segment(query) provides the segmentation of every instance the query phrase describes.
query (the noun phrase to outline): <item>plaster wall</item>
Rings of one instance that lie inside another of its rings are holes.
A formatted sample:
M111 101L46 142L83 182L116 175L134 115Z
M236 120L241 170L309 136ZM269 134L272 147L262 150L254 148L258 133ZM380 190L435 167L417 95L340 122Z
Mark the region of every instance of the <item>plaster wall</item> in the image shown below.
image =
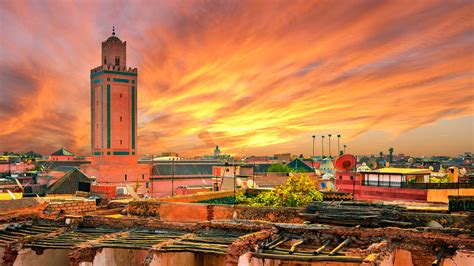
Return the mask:
M37 255L36 252L30 249L23 249L20 250L16 259L13 266L28 266L33 265L38 266L65 265L69 265L69 260L68 255L70 251L69 249L46 249L41 255Z
M432 189L428 190L427 199L428 202L436 202L447 203L449 202L448 197L449 196L453 195L458 196L456 195L465 196L474 196L474 189L464 188L460 188L462 189Z
M174 253L171 252L167 253L157 253L153 255L153 258L149 266L172 266L176 265L185 266L217 266L226 265L225 256L212 255L191 253L192 252L186 252Z
M105 248L96 253L92 265L95 266L120 266L139 265L143 265L146 257L149 251L145 250L120 249Z

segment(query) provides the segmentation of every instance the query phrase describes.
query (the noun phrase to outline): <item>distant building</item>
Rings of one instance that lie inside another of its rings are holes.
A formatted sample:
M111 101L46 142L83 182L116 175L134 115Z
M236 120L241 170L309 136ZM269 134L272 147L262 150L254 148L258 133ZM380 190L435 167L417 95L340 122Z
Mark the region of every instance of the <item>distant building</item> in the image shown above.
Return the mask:
M282 154L275 154L274 156L279 163L287 163L291 161L292 159L292 157L290 153L284 153Z
M174 152L162 152L161 156L164 157L178 157L178 153Z
M221 152L218 145L216 145L214 152L214 156L215 158L219 158L221 154Z
M213 167L222 164L217 160L181 160L177 161L155 161L152 166L152 172L150 180L151 182L146 184L146 188L150 190L149 195L155 197L164 196L174 194L176 194L178 187L188 186L193 187L211 187L216 180L216 178L213 174Z
M50 155L50 160L55 161L65 161L74 160L75 158L75 154L69 151L64 148L62 148L58 150Z

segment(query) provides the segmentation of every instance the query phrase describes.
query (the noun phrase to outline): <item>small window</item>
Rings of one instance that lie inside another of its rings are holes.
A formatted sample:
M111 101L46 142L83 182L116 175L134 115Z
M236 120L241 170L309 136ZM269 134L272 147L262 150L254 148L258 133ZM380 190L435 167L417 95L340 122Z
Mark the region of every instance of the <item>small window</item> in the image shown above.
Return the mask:
M96 127L97 129L99 125L99 124L97 122Z
M120 122L122 122L122 116L120 116Z
M122 145L122 140L120 140L120 144Z
M107 61L105 57L104 58L104 65L108 64L107 63Z
M226 169L226 172L229 172L230 170L231 169Z
M145 175L143 173L142 175L142 180L146 179L145 178Z
M125 174L124 180L127 181L127 174Z
M99 105L99 101L97 99L96 103L97 107Z
M146 182L146 188L149 188L149 182Z
M122 93L121 92L119 96L120 96L121 99L122 97Z
M350 180L353 180L353 176L350 176Z
M120 57L116 56L118 57L115 57L115 65L118 66L120 65Z
M339 179L342 180L342 176L339 176Z

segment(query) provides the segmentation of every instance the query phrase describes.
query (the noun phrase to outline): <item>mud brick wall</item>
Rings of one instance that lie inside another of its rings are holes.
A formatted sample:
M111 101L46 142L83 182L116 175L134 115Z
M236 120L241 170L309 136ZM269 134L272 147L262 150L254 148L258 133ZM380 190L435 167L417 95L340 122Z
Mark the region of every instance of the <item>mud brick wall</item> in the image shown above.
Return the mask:
M235 218L241 220L257 220L281 223L285 222L298 223L304 222L297 214L303 210L299 208L280 208L264 207L242 206L207 204L172 202L140 201L135 201L128 204L128 212L132 215L144 217L153 217L165 222L198 222L218 220L231 220Z
M96 209L95 200L76 200L74 201L56 201L50 202L50 204L44 209L44 213L47 214L57 214L61 213L68 214L83 214L87 212L95 211Z
M223 191L212 192L198 193L194 194L182 195L164 197L153 199L151 200L158 202L182 202L186 203L197 202L211 199L227 197L235 195L233 190L221 190ZM245 193L245 190L236 189L238 190L236 191L244 191Z
M21 198L23 199L11 200L4 200L0 201L0 212L4 213L5 212L12 211L20 209L31 208L40 205L36 198Z
M48 203L38 201L36 198L25 198L21 199L13 200L0 201L0 223L6 222L17 221L25 219L33 219L41 215L43 211L47 204Z

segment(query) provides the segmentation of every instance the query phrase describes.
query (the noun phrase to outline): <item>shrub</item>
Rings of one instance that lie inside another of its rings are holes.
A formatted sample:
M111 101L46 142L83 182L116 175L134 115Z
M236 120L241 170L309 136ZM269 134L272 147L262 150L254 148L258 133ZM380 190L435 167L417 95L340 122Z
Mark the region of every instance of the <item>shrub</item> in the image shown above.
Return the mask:
M292 169L286 165L280 164L274 164L270 165L267 171L268 172L276 172L287 173L292 172Z
M323 197L322 193L318 191L315 184L308 175L304 174L298 176L290 175L285 184L278 186L272 191L263 192L253 198L247 198L243 199L239 195L240 202L248 204L252 206L260 206L283 207L299 207L304 206L314 201L322 201Z

